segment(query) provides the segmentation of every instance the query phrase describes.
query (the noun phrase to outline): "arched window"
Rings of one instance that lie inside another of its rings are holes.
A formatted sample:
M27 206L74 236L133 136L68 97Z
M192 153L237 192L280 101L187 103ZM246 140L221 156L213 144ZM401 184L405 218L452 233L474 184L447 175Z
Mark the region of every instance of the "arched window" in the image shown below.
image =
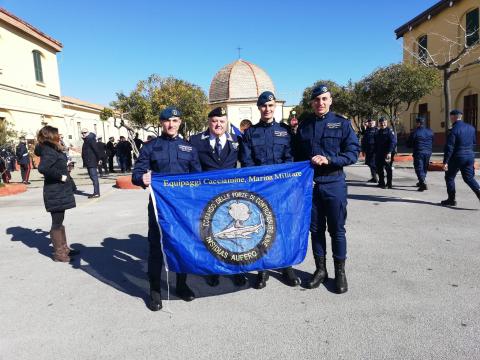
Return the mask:
M32 51L33 56L35 73L35 77L37 82L42 82L43 84L43 75L41 59L41 53L37 50L33 50L35 51Z
M479 8L469 11L466 15L466 44L467 46L471 46L478 42L479 40Z

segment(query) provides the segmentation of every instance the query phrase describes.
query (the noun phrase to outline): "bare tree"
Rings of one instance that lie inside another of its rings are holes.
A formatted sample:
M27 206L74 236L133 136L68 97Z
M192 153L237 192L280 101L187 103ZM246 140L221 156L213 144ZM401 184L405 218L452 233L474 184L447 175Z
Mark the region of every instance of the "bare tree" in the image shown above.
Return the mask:
M451 97L450 80L453 75L465 69L480 63L480 40L478 34L479 28L471 29L468 33L458 17L453 17L446 20L447 25L455 27L455 31L459 30L459 35L455 37L449 37L443 34L435 32L427 33L427 37L438 38L443 45L438 50L438 52L433 53L416 39L404 45L404 50L415 60L420 64L424 66L437 69L441 72L443 80L443 86L445 131L447 134L450 124L449 114L451 105Z

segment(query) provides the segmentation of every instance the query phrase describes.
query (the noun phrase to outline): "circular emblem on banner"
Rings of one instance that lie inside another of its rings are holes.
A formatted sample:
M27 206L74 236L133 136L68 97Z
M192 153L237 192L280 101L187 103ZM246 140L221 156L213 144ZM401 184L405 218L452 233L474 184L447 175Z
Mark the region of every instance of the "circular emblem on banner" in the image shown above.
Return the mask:
M264 256L275 240L276 228L276 220L270 204L262 197L254 192L239 190L234 190L219 194L208 203L203 210L200 225L200 232L202 240L209 251L220 260L232 264L247 264L252 263Z

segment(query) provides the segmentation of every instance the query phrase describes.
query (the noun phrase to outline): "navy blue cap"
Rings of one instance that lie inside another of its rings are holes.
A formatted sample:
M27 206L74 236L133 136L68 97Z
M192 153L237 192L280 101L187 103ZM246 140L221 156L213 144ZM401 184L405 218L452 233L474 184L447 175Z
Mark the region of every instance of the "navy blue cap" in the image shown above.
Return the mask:
M172 106L165 108L160 114L160 120L167 120L172 117L179 117L181 116L181 112L175 107L173 106Z
M321 84L317 86L312 90L311 99L312 100L316 98L316 97L325 93L329 92L329 90L327 86L323 84Z
M263 105L267 102L269 101L276 100L275 95L270 91L263 91L258 98L257 102L257 106L259 106Z
M385 122L388 120L384 117L380 117L378 121L381 122Z
M221 107L217 107L209 112L208 116L209 118L214 117L219 117L226 116L226 112L225 108Z
M371 118L370 118L369 119L368 117L367 122L371 122L375 120Z
M425 122L425 118L422 116L417 116L416 118L416 122L420 123L424 123Z
M454 109L450 111L450 115L463 115L463 111L462 113L461 111L457 109Z

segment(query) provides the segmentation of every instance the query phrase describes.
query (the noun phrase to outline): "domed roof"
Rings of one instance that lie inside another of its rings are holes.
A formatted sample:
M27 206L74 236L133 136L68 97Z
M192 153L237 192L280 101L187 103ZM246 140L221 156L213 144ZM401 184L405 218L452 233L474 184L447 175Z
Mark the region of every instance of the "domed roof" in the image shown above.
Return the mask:
M211 83L209 93L209 102L212 103L224 101L245 100L256 100L263 91L271 91L275 94L275 88L271 79L265 71L256 65L240 59L225 66L216 73Z

